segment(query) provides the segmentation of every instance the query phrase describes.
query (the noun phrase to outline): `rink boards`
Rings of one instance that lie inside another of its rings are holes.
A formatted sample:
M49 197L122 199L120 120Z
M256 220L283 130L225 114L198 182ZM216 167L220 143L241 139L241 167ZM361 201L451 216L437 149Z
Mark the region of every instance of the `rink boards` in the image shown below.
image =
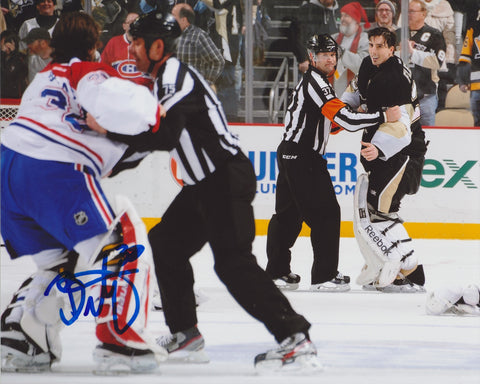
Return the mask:
M418 238L480 239L480 128L428 128L424 130L429 144L419 192L415 195L405 197L400 212L411 235ZM126 194L131 199L149 228L158 222L171 201L181 188L181 175L176 166L167 153L158 152L148 156L137 169L125 171L113 178L104 180L105 192L110 196L116 193ZM276 180L278 169L276 162L276 149L282 138L283 127L279 125L246 125L236 124L229 127L239 135L241 147L253 163L257 177L257 194L254 203L257 231L257 235L265 235L269 220L274 211ZM364 171L359 158L361 132L353 133L344 131L330 137L326 155L330 172L342 213L342 225L341 236L352 237L353 194L357 177ZM308 235L308 228L304 227L301 235Z

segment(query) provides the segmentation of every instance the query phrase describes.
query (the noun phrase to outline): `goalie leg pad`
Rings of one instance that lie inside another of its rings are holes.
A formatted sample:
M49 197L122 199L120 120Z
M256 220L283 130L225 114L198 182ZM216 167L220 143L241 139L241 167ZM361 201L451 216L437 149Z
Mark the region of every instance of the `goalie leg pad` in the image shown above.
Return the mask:
M110 253L103 257L110 257L112 252L117 263L113 267L115 272L103 287L99 287L103 307L97 319L96 335L100 342L111 345L123 346L139 350L150 350L157 354L159 360L166 359L167 355L166 351L157 345L153 336L148 333L146 329L151 304L151 286L153 266L153 259L145 226L128 199L117 195L116 202L117 211L123 212L120 218L122 232L123 244L112 249Z
M367 204L368 178L367 174L361 174L357 181L354 198L354 233L361 252L365 260L365 265L357 279L357 284L364 285L372 283L379 287L385 287L393 282L401 270L414 270L417 264L417 260L410 245L411 241L401 219L395 214L383 214L379 212L372 213Z
M57 287L51 284L56 278L59 272L74 268L78 255L73 252L57 250L49 250L33 256L34 260L38 259L49 260L49 265L40 266L39 270L23 283L2 315L1 322L2 336L1 340L2 348L2 369L8 370L37 371L48 369L52 363L61 360L62 348L59 334L63 326L59 312L67 313L71 310L70 306L63 293L58 291Z

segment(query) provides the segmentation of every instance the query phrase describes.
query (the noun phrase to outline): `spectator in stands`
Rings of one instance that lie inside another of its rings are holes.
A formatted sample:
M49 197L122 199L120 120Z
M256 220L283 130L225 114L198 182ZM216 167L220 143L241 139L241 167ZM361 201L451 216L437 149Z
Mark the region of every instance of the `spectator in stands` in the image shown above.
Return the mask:
M7 29L7 25L5 17L2 9L0 12L0 33L6 30Z
M193 24L195 19L195 14L192 8L188 4L180 3L173 7L172 14L177 21L182 31L177 43L177 56L179 60L192 66L199 71L212 87L221 73L225 64L225 61L221 53L207 33Z
M373 23L375 20L375 7L378 0L373 1L371 0L357 0L362 6L365 9L367 17L369 23ZM352 0L337 0L339 5L340 9L345 5L352 2Z
M467 30L457 69L457 76L459 85L461 91L466 92L470 89L470 98L471 108L474 119L474 126L479 127L480 125L480 50L478 42L480 38L480 9L479 12L479 16L475 22Z
M165 12L170 12L175 4L176 3L181 1L171 0L140 0L139 2L139 6L142 13L148 13L154 10L157 10Z
M465 33L464 22L466 19L465 11L466 9L465 5L466 1L464 0L448 0L451 7L454 12L455 28L455 41L456 51L459 55L461 51ZM478 0L479 6L477 9L480 9L480 0Z
M241 0L230 0L224 2L221 6L220 12L226 12L222 18L215 17L216 24L215 29L222 38L222 44L221 48L225 62L224 68L216 82L217 96L221 102L228 121L238 121L238 107L240 95L240 89L236 83L236 68L239 61L240 53L240 40L242 35L243 17L243 12L241 4ZM261 39L267 38L265 29L263 37L259 37L257 33L260 26L255 20L253 29L254 43L253 50L259 52L258 45ZM254 21L258 12L258 17L262 19L261 6L261 0L253 0L252 9L255 12ZM257 56L260 62L263 57L263 53Z
M19 36L21 40L20 45L20 51L26 51L27 47L24 40L29 32L34 28L44 28L48 31L51 37L54 28L58 20L55 10L56 0L35 0L36 8L36 16L32 18L25 21L21 26L19 32Z
M332 35L338 32L338 28L340 23L340 14L337 0L311 0L303 3L296 14L293 18L290 29L290 43L292 51L296 57L299 64L299 70L305 73L309 66L309 61L306 46L307 39L316 34L327 34Z
M253 64L259 66L265 64L265 58L264 54L266 47L266 42L268 38L268 31L271 26L271 20L266 7L262 4L262 0L254 0L253 5ZM241 56L242 66L244 66L245 47L242 43L241 52ZM246 27L242 25L242 35L245 35Z
M61 1L61 7L62 8L58 7L62 14L67 12L82 11L83 7L82 6L82 1L80 0L65 0Z
M424 0L427 8L427 16L425 20L426 24L439 30L442 32L446 46L446 54L444 62L438 73L440 79L438 85L438 99L439 97L437 111L444 108L446 95L448 88L454 84L455 78L455 67L457 59L455 40L455 24L454 13L452 8L447 0Z
M29 19L35 17L35 0L1 0L2 13L4 14L8 28L18 32L20 28L24 21Z
M421 126L434 126L436 110L438 105L438 96L437 91L439 79L438 72L445 59L445 41L441 32L437 29L426 24L427 9L425 3L421 0L411 0L408 9L408 16L410 35L409 46L410 64L410 68L417 86L418 96L420 101L421 121ZM397 37L400 42L400 30L397 30Z
M51 55L53 50L50 46L51 37L48 31L43 28L33 28L28 34L24 40L28 47L29 54L28 59L28 83L31 83L36 74L42 70L49 64L52 59Z
M377 27L384 27L394 32L398 28L394 21L396 16L396 6L392 1L388 0L382 0L377 3L375 10L375 22L371 24L370 30Z
M447 0L424 0L427 10L427 15L425 19L426 24L441 31L444 37L446 45L446 64L451 63L455 63L455 26L454 13L452 8Z
M130 56L129 48L132 38L129 32L130 24L134 22L139 15L132 12L127 14L123 22L123 28L125 32L123 35L115 36L110 39L101 54L101 61L112 66L117 70L121 77L141 85L144 85L150 88L153 86L153 79L147 74L140 72L136 66L135 59Z
M463 8L465 23L464 23L467 27L473 25L479 16L480 10L480 0L453 0L453 2L459 5ZM452 7L453 9L453 4Z
M369 55L369 43L367 33L363 31L361 23L364 19L366 28L370 27L365 10L359 2L352 2L342 7L340 11L341 15L340 32L332 36L336 41L340 48L340 53L336 71L334 77L334 88L337 95L342 95L350 82L358 72L363 58Z
M121 35L124 33L123 24L127 14L126 5L124 1L120 0L102 0L92 9L92 15L96 22L97 22L101 25L100 46L96 48L101 52L112 37Z
M0 34L1 56L0 70L1 74L0 85L1 85L0 94L2 98L10 98L17 99L22 97L23 93L27 86L27 60L25 54L18 51L19 39L16 31L7 29Z

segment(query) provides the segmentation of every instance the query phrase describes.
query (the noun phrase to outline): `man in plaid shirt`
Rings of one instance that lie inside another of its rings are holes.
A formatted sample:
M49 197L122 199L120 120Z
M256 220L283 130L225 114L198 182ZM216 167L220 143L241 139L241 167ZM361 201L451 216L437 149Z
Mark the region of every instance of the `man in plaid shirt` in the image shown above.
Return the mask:
M172 14L175 18L180 26L182 33L178 40L177 51L177 58L181 61L190 65L200 72L210 85L213 85L216 80L222 72L225 62L223 56L210 37L205 31L193 24L195 17L195 13L189 4L181 3L174 6L172 10Z

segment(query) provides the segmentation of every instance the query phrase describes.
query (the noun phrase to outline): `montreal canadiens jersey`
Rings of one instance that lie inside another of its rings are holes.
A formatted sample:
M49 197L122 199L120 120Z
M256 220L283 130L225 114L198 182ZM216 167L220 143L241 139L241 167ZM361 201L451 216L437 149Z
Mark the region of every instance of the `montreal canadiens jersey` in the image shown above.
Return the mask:
M24 93L16 119L2 133L2 145L27 156L38 159L58 161L88 166L97 176L106 177L128 148L126 144L115 142L89 129L85 122L87 110L103 128L129 134L138 134L148 130L158 122L159 110L156 99L147 88L119 78L117 72L111 67L102 63L83 62L73 58L68 64L50 64L36 76Z
M141 72L137 69L135 60L129 56L129 43L125 34L122 35L112 37L107 44L101 54L101 62L108 64L115 68L121 77L125 79L130 80L138 84L146 86L151 89L153 85L153 79L147 74Z

